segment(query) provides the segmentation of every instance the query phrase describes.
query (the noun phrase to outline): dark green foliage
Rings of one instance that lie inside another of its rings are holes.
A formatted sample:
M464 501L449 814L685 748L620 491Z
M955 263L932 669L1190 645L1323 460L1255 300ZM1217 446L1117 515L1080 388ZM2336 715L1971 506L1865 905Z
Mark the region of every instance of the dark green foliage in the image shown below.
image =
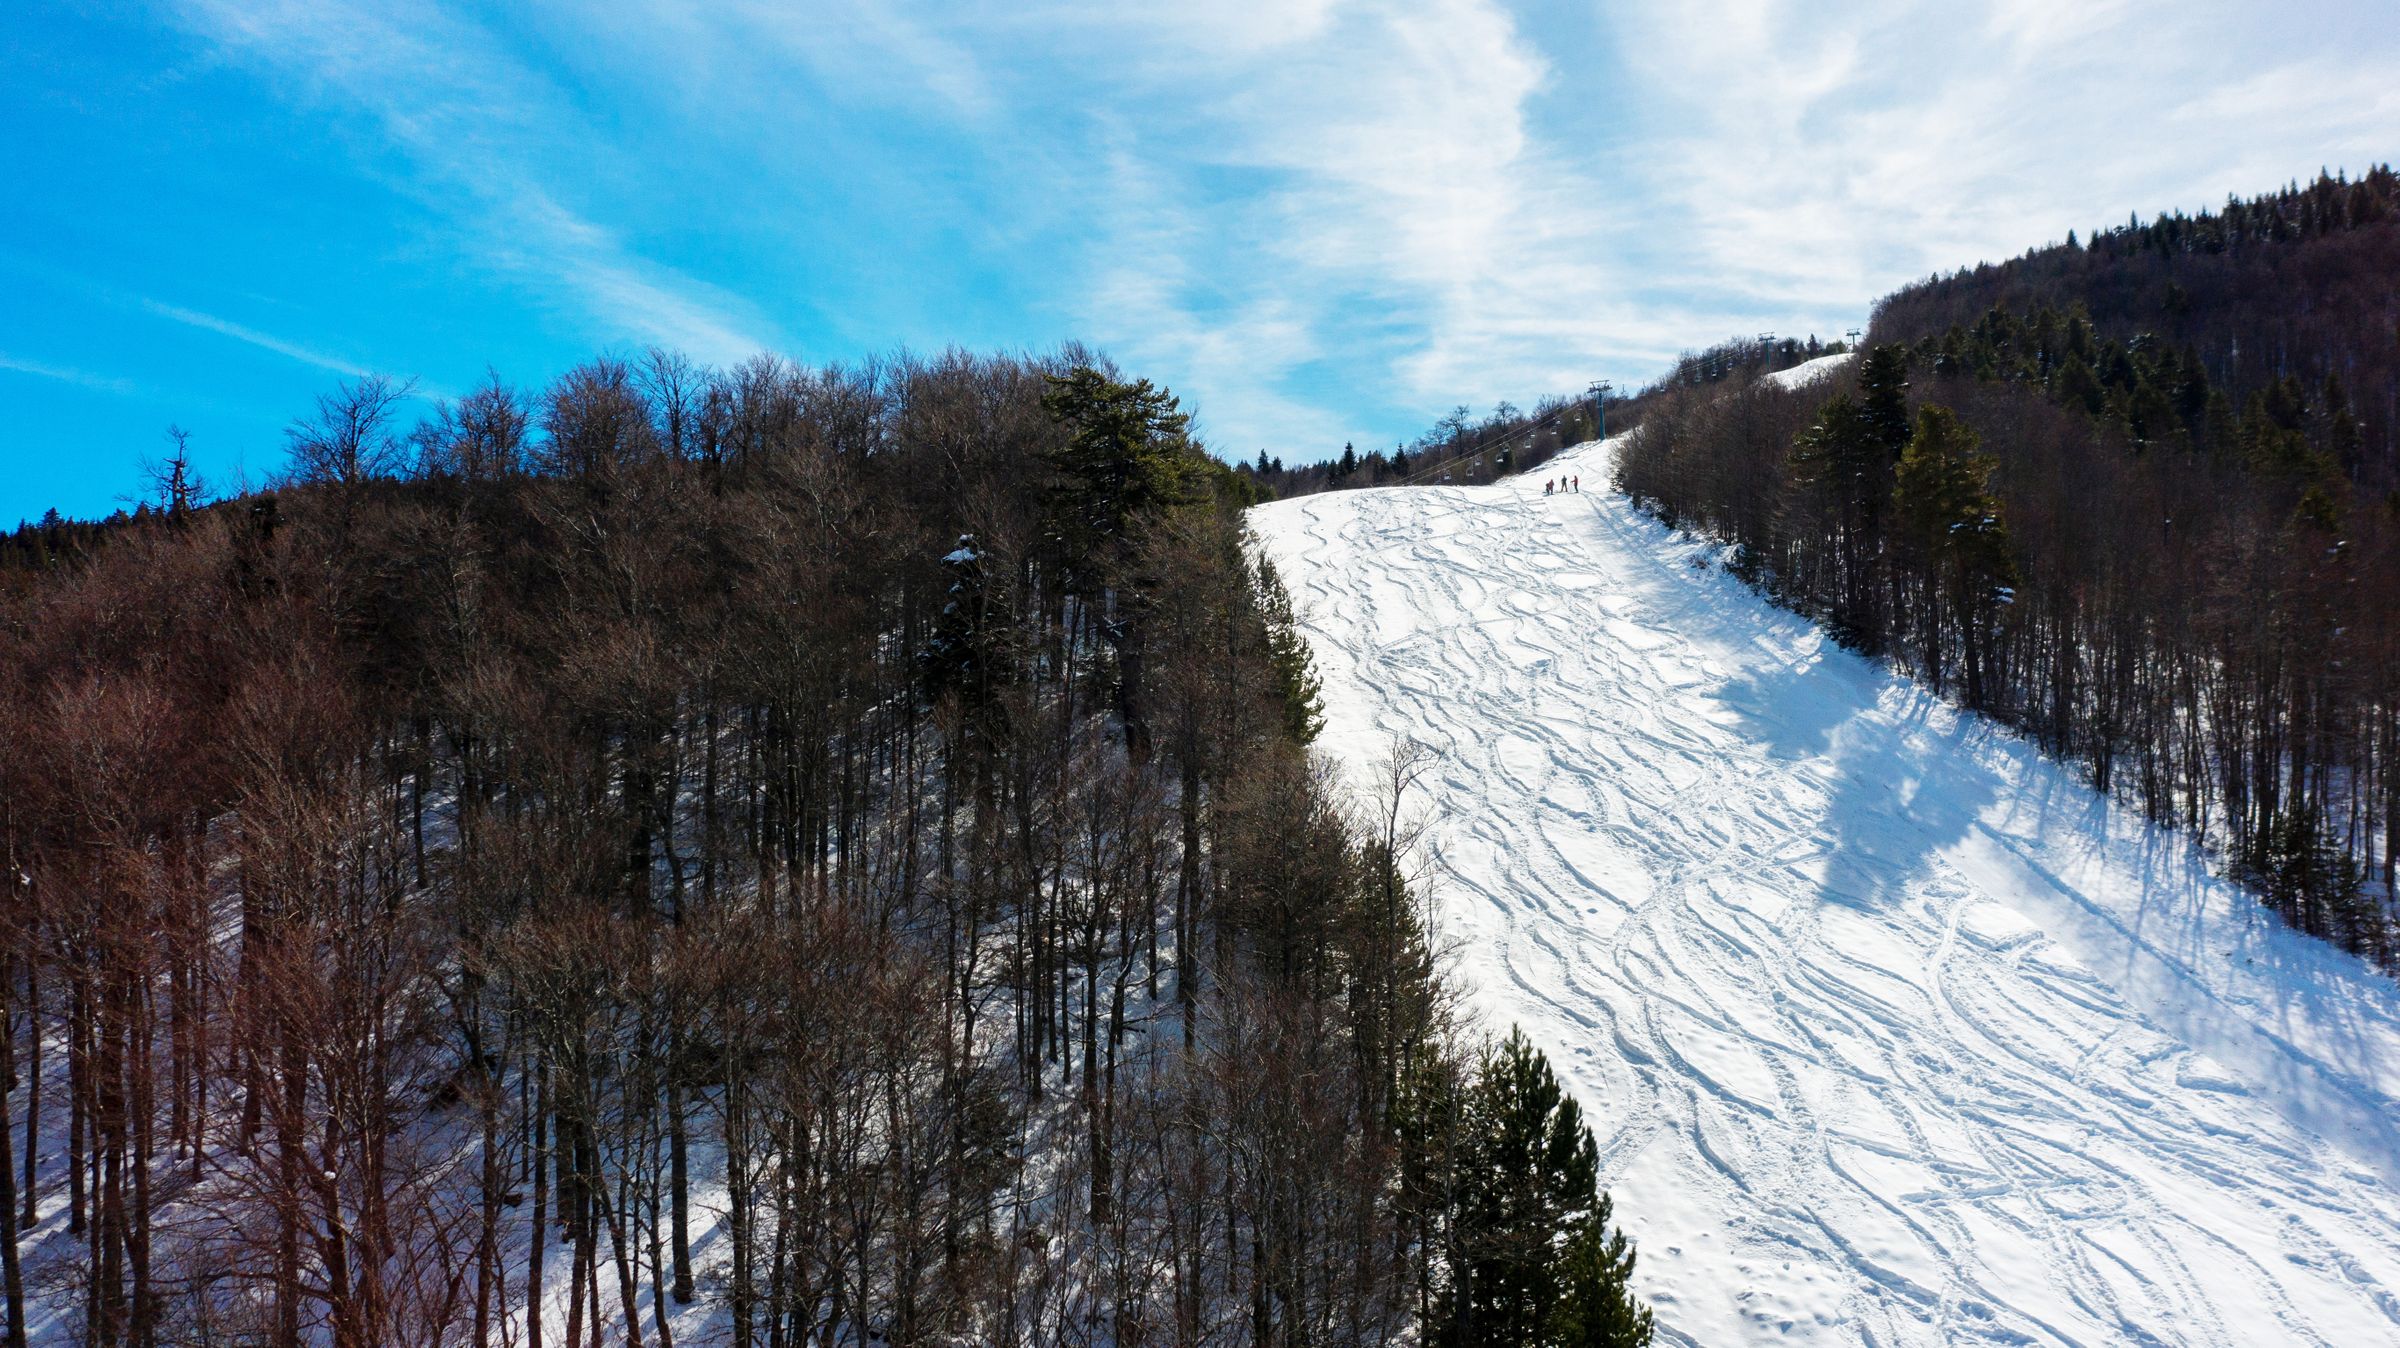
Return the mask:
M1810 498L1819 517L1833 521L1838 534L1832 561L1841 573L1833 586L1840 597L1827 619L1837 638L1854 647L1871 650L1879 595L1872 568L1881 548L1894 468L1894 457L1855 399L1845 392L1826 401L1813 425L1795 440L1789 467L1796 486Z
M2400 485L2400 428L2391 421L2400 391L2400 342L2393 341L2391 316L2400 298L2400 174L2379 165L2355 180L2334 174L2192 216L2174 212L2094 234L2083 248L2070 243L1932 278L1890 296L1876 307L1875 338L1909 345L1935 375L2046 383L2061 403L2117 423L2138 447L2174 446L2188 433L2196 445L2230 450L2229 438L2200 434L2210 386L2224 391L2235 407L2270 385L2288 379L2313 390L2337 372L2358 398L2348 431L2312 427L2311 437L2351 479L2379 491Z
M2236 861L2243 879L2258 889L2264 901L2289 921L2317 935L2336 935L2338 927L2354 920L2354 910L2360 908L2362 876L2355 859L2328 837L2317 811L2301 806L2278 811L2271 824L2254 833Z
M1888 476L1889 460L1879 452L1868 435L1857 401L1848 393L1836 394L1821 407L1814 425L1795 440L1790 466L1796 483L1833 506L1857 514L1880 513L1884 492L1877 483Z
M1305 640L1297 631L1289 594L1272 564L1261 555L1256 561L1254 591L1266 634L1268 659L1275 678L1276 703L1282 708L1281 724L1285 736L1297 745L1313 743L1323 727L1322 687Z
M1636 1256L1623 1232L1609 1229L1613 1208L1609 1195L1602 1193L1592 1215L1570 1238L1559 1265L1557 1296L1548 1321L1547 1342L1559 1348L1628 1348L1649 1343L1653 1335L1653 1314L1627 1291Z
M1456 1239L1444 1319L1437 1340L1445 1345L1641 1345L1651 1341L1651 1315L1634 1301L1627 1286L1634 1260L1622 1237L1609 1231L1610 1202L1597 1189L1597 1149L1576 1102L1564 1093L1545 1058L1518 1031L1486 1057L1466 1097L1457 1157Z
M1055 529L1070 563L1087 585L1099 583L1093 569L1124 554L1129 520L1139 514L1180 504L1190 500L1196 455L1187 438L1188 419L1171 394L1145 380L1121 382L1086 364L1049 380L1041 406L1069 430L1068 442L1047 457L1065 480L1056 497Z
M1200 484L1218 507L1231 511L1239 511L1261 503L1269 498L1255 475L1203 453L1195 453L1190 459Z
M1907 399L1909 359L1905 350L1889 345L1872 347L1858 365L1858 418L1861 431L1870 445L1883 453L1886 463L1896 463L1912 435Z
M1163 513L1204 499L1203 457L1188 439L1188 420L1171 394L1145 380L1123 382L1088 364L1049 377L1040 405L1068 431L1066 443L1045 455L1064 480L1052 494L1050 528L1070 590L1085 599L1099 601L1100 629L1115 659L1103 679L1112 686L1130 749L1139 757L1149 752L1142 625L1156 577L1139 575L1140 534Z
M2264 500L2324 529L2338 528L2352 476L2367 476L2367 441L2339 377L2329 374L2314 395L2296 376L2272 377L2251 391L2238 418L2224 389L2212 383L2204 363L2190 346L2175 348L2147 334L2121 339L2102 337L2081 307L2064 311L2044 307L2021 319L2003 307L1990 310L1969 328L1956 327L1917 344L1918 355L1938 372L1972 377L1981 382L2041 387L2056 404L2093 420L2137 450L2207 451L2245 467Z
M2106 393L2098 379L2081 358L2070 354L2052 377L2051 394L2061 405L2093 417L2100 416L2105 407Z
M941 568L948 581L942 608L935 621L933 633L920 657L928 700L955 697L979 731L996 733L997 696L1016 682L1016 634L1003 588L992 579L987 560L973 535L960 535L954 548L941 559Z
M1896 531L1927 611L1920 627L1926 638L1925 669L1937 690L1944 687L1946 638L1954 639L1965 664L1965 704L1979 708L1985 700L1984 675L1992 608L2012 598L2017 572L2000 505L1987 488L1995 463L1977 452L1979 439L1948 409L1928 404L1919 410L1915 433L1902 457L1893 492Z

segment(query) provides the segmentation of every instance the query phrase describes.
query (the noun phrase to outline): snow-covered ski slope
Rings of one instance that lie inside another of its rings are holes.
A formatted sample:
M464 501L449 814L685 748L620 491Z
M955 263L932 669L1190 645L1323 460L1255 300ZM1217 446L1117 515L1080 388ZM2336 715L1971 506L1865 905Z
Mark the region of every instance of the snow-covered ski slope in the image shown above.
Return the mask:
M1290 586L1327 687L1329 750L1358 772L1405 736L1439 751L1429 782L1439 908L1490 1027L1517 1022L1550 1054L1592 1116L1621 1220L1639 1242L1639 1281L1672 1341L1696 1343L2400 1345L2400 989L2333 950L2280 929L2253 902L2209 877L2190 845L2111 805L2010 737L1843 652L1606 491L1610 446L1591 445L1499 486L1343 491L1260 507L1251 523ZM1544 497L1540 478L1580 473L1583 494Z

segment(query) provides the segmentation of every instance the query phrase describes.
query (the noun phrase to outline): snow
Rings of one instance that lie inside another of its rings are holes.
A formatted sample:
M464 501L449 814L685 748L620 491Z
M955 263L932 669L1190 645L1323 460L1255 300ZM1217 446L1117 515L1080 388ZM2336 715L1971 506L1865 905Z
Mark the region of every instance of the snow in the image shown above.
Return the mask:
M1815 358L1783 370L1772 372L1763 377L1763 381L1786 390L1796 390L1824 381L1846 366L1853 358L1853 353L1845 352Z
M1638 1281L1672 1342L1711 1344L2400 1344L2400 988L2336 951L2283 929L2250 898L2213 877L2188 840L2146 826L2010 736L1878 671L1706 564L1711 557L1602 491L1547 496L1519 478L1486 487L1403 488L1315 495L1254 510L1251 526L1288 583L1326 684L1328 752L1359 778L1403 736L1440 754L1426 782L1438 907L1477 1005L1493 1028L1522 1024L1588 1107L1621 1220L1639 1244ZM1577 447L1542 469L1606 483L1613 443Z

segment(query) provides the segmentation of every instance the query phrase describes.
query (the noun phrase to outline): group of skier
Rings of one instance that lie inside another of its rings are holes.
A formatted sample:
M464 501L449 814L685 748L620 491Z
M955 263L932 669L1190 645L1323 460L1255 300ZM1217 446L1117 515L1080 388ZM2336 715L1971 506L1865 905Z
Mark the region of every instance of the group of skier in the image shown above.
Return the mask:
M1546 496L1556 492L1560 493L1571 492L1580 493L1580 475L1573 475L1545 481L1543 490Z

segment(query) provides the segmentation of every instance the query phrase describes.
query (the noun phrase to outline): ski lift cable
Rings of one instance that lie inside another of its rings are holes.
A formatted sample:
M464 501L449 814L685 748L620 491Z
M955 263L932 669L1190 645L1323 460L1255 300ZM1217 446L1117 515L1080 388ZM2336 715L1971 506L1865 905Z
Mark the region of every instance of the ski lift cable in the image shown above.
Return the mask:
M1397 485L1411 485L1439 471L1453 468L1463 460L1481 457L1495 449L1505 447L1510 441L1527 436L1554 422L1569 411L1576 410L1583 404L1571 401L1560 405L1544 417L1461 454L1440 461L1403 478Z

